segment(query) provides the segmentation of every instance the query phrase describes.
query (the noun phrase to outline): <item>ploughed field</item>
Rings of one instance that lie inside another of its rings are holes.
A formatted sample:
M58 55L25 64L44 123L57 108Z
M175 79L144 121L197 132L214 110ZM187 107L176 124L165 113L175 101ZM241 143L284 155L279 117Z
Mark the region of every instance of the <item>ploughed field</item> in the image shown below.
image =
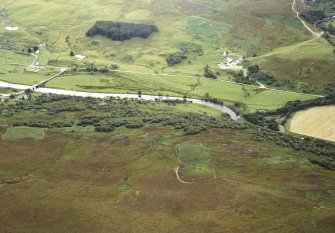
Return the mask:
M211 111L201 106L179 103L155 103L120 100L100 100L52 96L33 96L33 100L1 105L0 124L0 223L2 232L134 232L317 232L334 232L335 184L334 172L311 163L310 159L318 156L304 151L298 152L286 147L276 145L259 137L266 130L252 131L253 127L235 122L216 111ZM179 180L175 171L179 167Z

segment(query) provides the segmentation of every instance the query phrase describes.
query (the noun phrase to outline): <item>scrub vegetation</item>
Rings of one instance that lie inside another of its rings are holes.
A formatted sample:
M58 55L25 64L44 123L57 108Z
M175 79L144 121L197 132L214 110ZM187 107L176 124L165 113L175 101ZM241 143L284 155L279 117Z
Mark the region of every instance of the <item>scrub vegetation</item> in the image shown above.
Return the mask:
M334 1L330 0L314 1L306 0L306 4L310 6L310 8L304 11L301 15L303 18L311 24L319 28L325 32L324 36L328 41L334 45L335 45L335 26L334 28L335 19L334 14L335 10Z
M324 141L312 138L300 139L302 138L292 135L286 135L276 131L270 124L264 124L265 121L252 121L261 117L271 116L271 114L284 112L288 109L293 112L300 108L294 106L306 106L310 103L289 103L284 108L268 112L257 112L253 114L246 115L246 117L252 124L233 121L229 116L225 114L210 116L205 111L199 112L194 111L184 108L184 112L180 112L181 107L176 109L171 108L172 112L164 110L164 105L170 106L179 105L189 105L180 101L168 101L163 103L158 98L155 103L139 100L121 100L112 98L104 100L77 97L50 95L41 95L36 97L32 96L29 101L19 101L14 105L10 103L0 106L0 111L3 116L0 120L0 126L2 123L15 127L19 126L43 128L55 129L60 128L66 128L70 130L73 128L85 130L87 129L99 132L111 132L119 128L127 128L131 129L142 128L154 124L172 127L185 135L190 135L197 134L215 128L225 128L244 131L251 134L256 139L260 141L265 141L292 148L298 151L302 150L314 153L316 155L308 159L313 162L331 170L335 170L335 145ZM160 104L156 108L151 104ZM32 113L35 117L24 117L25 116L32 116Z

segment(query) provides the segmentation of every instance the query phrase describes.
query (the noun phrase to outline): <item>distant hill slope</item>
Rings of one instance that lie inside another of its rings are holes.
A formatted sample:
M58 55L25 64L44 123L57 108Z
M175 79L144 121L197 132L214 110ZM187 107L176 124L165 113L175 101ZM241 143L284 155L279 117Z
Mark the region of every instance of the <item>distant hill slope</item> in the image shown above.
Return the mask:
M280 79L289 79L295 81L300 89L303 91L310 91L314 89L321 91L325 85L333 81L334 80L335 62L335 58L334 47L322 38L315 39L290 46L279 48L261 56L250 58L251 63L259 64L262 69L267 70Z

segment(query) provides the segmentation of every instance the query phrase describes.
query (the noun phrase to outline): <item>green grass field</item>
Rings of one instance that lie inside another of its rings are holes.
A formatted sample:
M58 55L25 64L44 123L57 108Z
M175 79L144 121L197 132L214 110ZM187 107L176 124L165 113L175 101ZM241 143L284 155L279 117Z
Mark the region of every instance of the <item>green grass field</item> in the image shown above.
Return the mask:
M267 90L260 90L256 87L246 87L244 92L242 85L227 82L218 80L210 80L203 78L188 78L180 76L176 77L170 77L153 75L125 74L117 72L105 75L73 74L59 77L49 82L46 87L60 88L83 91L94 92L136 93L140 90L144 94L179 96L185 95L196 98L203 98L207 92L213 97L219 98L229 105L235 102L240 102L246 105L246 112L251 112L260 109L273 109L284 105L287 101L299 99L300 100L306 100L316 98L312 95L308 95L290 92ZM246 92L249 95L245 96Z
M211 159L210 150L206 147L201 144L196 143L192 142L187 142L189 143L185 143L177 145L178 151L178 157L181 162L183 178L189 179L193 181L197 180L212 179L215 175L214 171L211 166Z
M44 135L44 130L39 128L23 127L10 127L12 128L8 128L6 133L3 136L3 140L12 140L31 139L39 140L43 139Z

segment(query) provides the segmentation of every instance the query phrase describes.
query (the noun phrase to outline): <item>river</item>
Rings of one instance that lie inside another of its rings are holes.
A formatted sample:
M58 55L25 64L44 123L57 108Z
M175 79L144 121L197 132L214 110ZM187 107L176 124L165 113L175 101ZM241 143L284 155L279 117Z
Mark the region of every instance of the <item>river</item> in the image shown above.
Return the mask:
M141 99L137 94L128 94L106 93L85 92L77 91L60 89L52 88L38 88L33 91L40 93L64 95L84 97L100 98L104 98L111 97L124 99L128 98L129 99L140 99L150 101L155 101L156 99L165 100L178 100L176 99L182 100L182 97L159 96L153 95L141 95ZM191 98L187 98L187 101L197 104L214 108L219 110L222 112L227 113L233 120L237 120L241 117L232 110L225 106L205 101L198 99ZM0 87L6 87L10 88L23 90L28 89L32 89L32 86L20 84L16 84L5 82L0 81Z

